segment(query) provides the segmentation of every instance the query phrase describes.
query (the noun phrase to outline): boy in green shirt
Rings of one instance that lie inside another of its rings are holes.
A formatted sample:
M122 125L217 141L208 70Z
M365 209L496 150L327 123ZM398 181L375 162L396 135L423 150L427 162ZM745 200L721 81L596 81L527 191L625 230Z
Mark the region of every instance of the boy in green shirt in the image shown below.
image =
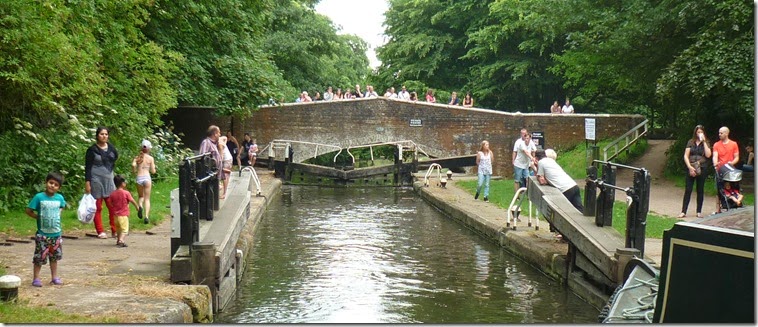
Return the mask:
M60 188L64 178L58 173L52 172L46 176L46 186L45 191L37 194L31 200L26 209L26 214L37 221L37 231L35 237L35 249L32 261L34 266L33 272L34 276L32 285L36 287L41 287L42 283L39 277L42 265L46 264L49 257L51 274L52 279L51 283L55 285L61 285L63 284L60 278L57 274L57 261L62 260L61 213L66 204L64 198L61 194L57 193Z

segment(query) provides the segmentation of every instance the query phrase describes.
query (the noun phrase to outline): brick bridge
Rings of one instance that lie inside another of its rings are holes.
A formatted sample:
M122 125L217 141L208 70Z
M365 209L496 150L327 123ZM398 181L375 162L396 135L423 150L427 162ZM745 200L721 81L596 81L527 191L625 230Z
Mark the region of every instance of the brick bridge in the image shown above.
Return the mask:
M251 133L261 148L274 139L283 139L335 145L345 147L377 142L412 140L431 155L445 157L475 154L482 140L489 140L495 157L494 175L512 176L511 154L514 141L519 135L520 128L525 127L531 132L539 131L543 133L546 145L557 150L570 148L585 141L585 118L596 118L596 139L616 138L646 119L640 115L581 114L566 115L543 113L522 114L492 110L381 98L323 102L297 103L261 107L248 118L214 116L212 108L183 107L171 110L164 119L174 121L176 132L183 132L186 145L197 150L209 124L218 125L224 133L230 129L241 143L245 132ZM297 163L312 156L313 150L299 149L295 147Z

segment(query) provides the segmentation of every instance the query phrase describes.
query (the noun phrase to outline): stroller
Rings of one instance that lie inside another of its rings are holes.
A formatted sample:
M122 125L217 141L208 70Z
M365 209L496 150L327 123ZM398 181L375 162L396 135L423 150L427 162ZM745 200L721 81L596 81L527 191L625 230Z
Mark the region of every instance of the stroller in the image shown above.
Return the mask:
M718 213L736 208L742 207L742 204L738 204L727 196L727 192L725 189L725 182L729 182L732 190L735 190L741 193L740 184L742 177L742 171L730 164L726 164L719 169L715 175L715 179L719 201L718 202Z

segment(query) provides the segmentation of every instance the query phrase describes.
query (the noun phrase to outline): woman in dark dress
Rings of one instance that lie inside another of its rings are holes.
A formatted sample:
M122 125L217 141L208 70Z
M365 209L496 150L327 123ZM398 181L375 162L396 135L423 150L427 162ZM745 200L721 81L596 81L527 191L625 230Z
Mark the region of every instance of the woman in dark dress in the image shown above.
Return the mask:
M233 136L231 131L228 131L226 135L227 135L227 144L226 144L232 156L232 166L236 166L241 167L240 158L240 146L238 142L234 136Z
M678 217L682 218L686 217L686 213L689 205L693 184L697 181L697 218L703 218L702 209L704 197L704 186L706 173L704 165L709 161L705 158L710 158L712 154L707 138L704 134L703 125L697 125L693 132L693 137L687 143L683 157L687 170L685 190L682 207L682 211Z
M108 142L109 138L109 130L104 127L98 127L96 131L96 143L89 147L86 152L85 159L85 193L90 194L96 199L96 210L94 218L94 224L99 238L104 239L108 238L107 234L104 232L102 222L102 203L104 199L109 212L109 222L113 238L116 234L115 215L108 197L115 189L113 169L118 158L118 153L115 147Z

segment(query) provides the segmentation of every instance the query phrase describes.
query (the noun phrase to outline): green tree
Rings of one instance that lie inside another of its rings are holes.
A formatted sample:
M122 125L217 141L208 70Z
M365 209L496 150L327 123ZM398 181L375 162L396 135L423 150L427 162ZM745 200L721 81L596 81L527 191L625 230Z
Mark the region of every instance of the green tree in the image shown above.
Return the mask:
M265 49L263 38L269 21L273 19L272 12L274 4L272 0L190 0L186 1L158 1L150 9L150 20L144 30L146 35L152 40L166 48L181 53L185 59L181 67L181 72L175 82L180 105L214 106L220 114L246 114L261 104L267 103L270 98L279 99L291 88Z
M62 189L63 194L80 194L83 183L84 151L94 140L94 128L99 125L108 126L114 131L112 140L125 158L136 154L140 140L152 132L152 127L160 123L160 115L175 104L176 94L169 82L180 58L145 39L140 29L147 18L147 8L151 2L138 0L114 2L105 0L84 2L50 1L43 5L35 1L21 0L0 2L0 91L4 95L0 101L0 140L5 147L0 163L0 210L23 205L33 192L39 191L47 172L56 170L64 173L67 180ZM117 163L116 172L128 172L130 160L124 159Z
M365 53L367 46L363 40L353 35L337 35L337 29L328 18L313 11L313 1L303 3L294 0L279 2L274 11L275 20L271 22L266 37L265 44L275 63L283 72L284 77L298 90L287 95L286 101L291 101L297 97L299 91L322 92L329 86L338 87L348 87L364 80L369 72L368 59Z
M424 0L415 1L391 0L389 9L385 15L386 34L389 40L385 45L377 49L377 56L382 62L373 81L380 90L392 86L402 85L407 81L418 80L433 88L449 90L460 90L469 80L469 68L474 62L464 56L467 52L468 32L476 27L486 15L488 1L465 0L459 1ZM423 94L427 90L415 90Z

